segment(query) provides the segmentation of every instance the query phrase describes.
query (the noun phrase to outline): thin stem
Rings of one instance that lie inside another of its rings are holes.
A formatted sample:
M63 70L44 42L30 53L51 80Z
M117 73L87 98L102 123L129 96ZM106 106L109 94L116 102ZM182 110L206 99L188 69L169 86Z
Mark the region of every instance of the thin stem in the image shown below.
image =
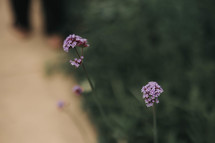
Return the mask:
M88 75L88 73L84 65L84 63L82 63L82 66L88 81L92 90L93 91L94 91L94 87ZM77 49L75 48L74 48L79 58L80 58L80 56Z
M96 102L96 103L101 114L105 122L109 125L110 125L111 128L111 126L108 121L106 117L105 118L105 114L100 104L100 103L95 96L96 96L96 93L93 85L91 80L90 79L87 71L84 65L84 63L82 63L82 66L86 76L91 88L93 93L94 93L94 96L93 97ZM79 58L80 58L80 56L77 49L75 48L74 48Z
M77 49L75 48L77 47L74 48L79 58L80 58L80 56Z
M87 78L92 90L93 91L94 91L94 87L88 75L88 73L84 65L84 63L82 63L82 66Z
M94 93L94 96L93 97L96 102L96 103L101 114L106 123L109 125L109 122L108 122L106 117L104 116L106 116L104 112L102 107L101 107L100 103L96 97L96 93L94 89L94 87L88 75L88 73L83 63L82 62L82 66L87 78L90 85L93 93Z
M153 129L154 135L154 143L158 143L157 136L157 131L156 118L156 113L155 104L153 107L153 119L154 131Z
M103 108L102 108L100 103L96 97L96 93L94 89L94 87L88 75L88 73L83 63L82 62L82 66L87 78L90 85L93 93L95 95L93 97L96 102L96 103L101 114L103 119L107 124L108 125L111 127L112 127L109 123L104 112Z

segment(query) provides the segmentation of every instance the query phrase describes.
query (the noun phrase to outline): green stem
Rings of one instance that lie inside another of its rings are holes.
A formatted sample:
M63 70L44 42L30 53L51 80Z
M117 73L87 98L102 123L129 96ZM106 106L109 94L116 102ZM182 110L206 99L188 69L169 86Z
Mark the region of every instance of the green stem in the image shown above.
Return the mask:
M84 63L82 63L82 66L88 81L92 90L93 91L94 91L94 87L88 75L88 73L84 65ZM79 58L80 58L80 54L79 54L77 49L75 48L74 48ZM83 54L83 51L82 52Z
M158 143L157 136L157 131L156 118L156 113L155 104L153 107L153 119L154 131L153 129L154 135L154 143Z
M94 92L94 87L88 75L88 73L84 65L84 63L82 63L82 66L85 73L88 81L93 92Z
M101 107L100 103L95 96L96 96L95 88L94 87L91 80L90 79L87 71L84 65L84 63L82 63L82 66L86 76L91 88L93 93L94 93L94 96L93 97L96 102L96 103L103 118L106 123L111 126L108 121L102 107ZM79 58L80 58L80 56L77 49L75 48L74 48Z
M103 119L107 124L108 125L111 127L112 127L109 123L105 114L103 110L103 108L102 108L100 103L96 97L96 93L94 89L94 87L88 75L88 73L83 63L82 62L82 66L87 78L92 90L92 91L94 95L93 97L96 102L97 105L100 113L101 113Z

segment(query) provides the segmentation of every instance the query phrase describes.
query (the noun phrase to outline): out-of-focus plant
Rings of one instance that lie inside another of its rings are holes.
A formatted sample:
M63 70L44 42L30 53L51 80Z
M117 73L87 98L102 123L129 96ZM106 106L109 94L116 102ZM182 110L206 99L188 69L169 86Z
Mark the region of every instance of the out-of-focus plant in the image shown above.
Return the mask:
M139 95L139 91L135 90L140 88L140 84L153 80L158 82L166 90L159 106L157 114L157 119L159 131L158 138L160 143L171 143L200 142L214 143L213 133L215 129L214 117L215 107L213 102L215 99L215 90L214 86L215 80L215 59L214 55L215 51L215 17L214 0L208 0L204 1L184 0L179 1L165 0L161 1L155 0L146 1L138 0L111 0L105 1L93 0L88 2L88 7L83 9L83 30L78 33L87 37L93 47L86 49L84 61L93 82L97 87L96 94L108 120L114 125L114 129L110 128L105 122L92 96L84 96L83 103L84 108L89 114L98 131L100 143L113 143L119 141L133 143L151 142L152 135L151 128L151 120L152 116L148 110L144 110L144 105L136 100L132 95ZM69 63L66 64L64 57L61 67L67 73L75 72ZM85 81L84 72L78 69L76 76L79 82ZM135 96L138 100L142 100L140 96Z
M71 35L69 35L64 41L63 48L65 52L69 52L70 49L74 49L77 55L75 55L79 58L75 58L73 62L73 60L70 60L71 65L76 67L77 68L81 66L82 66L85 74L90 86L93 93L94 94L93 97L95 97L96 91L95 93L95 88L90 78L83 62L84 56L84 48L89 47L87 40L77 35L73 34ZM163 90L160 85L157 84L157 82L149 82L148 84L142 87L141 92L143 93L143 97L145 101L147 107L153 107L153 112L154 136L154 143L157 143L157 136L156 117L156 112L154 103L157 103L158 105L159 101L158 98L163 91ZM96 98L94 98L100 111L103 116L103 118L108 124L108 120L107 120L104 112L99 102ZM78 94L78 95L82 93L82 88L81 90L80 86L75 86L73 89L74 93ZM64 104L63 102L59 102L58 106L61 108L63 108ZM81 55L79 52L76 47L81 47ZM114 127L110 124L109 124L112 129ZM120 140L119 140L120 142L122 141Z
M142 87L141 92L143 93L143 97L145 100L146 106L148 107L152 107L153 109L153 119L154 131L153 129L154 135L154 143L158 143L157 134L156 116L155 102L156 103L158 104L159 102L158 98L163 91L163 90L160 85L157 84L157 82L149 82L148 84Z

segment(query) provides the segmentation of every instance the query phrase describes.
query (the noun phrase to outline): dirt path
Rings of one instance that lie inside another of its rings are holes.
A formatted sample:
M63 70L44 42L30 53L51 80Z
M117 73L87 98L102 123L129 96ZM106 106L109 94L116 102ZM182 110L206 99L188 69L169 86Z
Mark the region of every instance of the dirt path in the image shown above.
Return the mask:
M85 114L80 107L80 98L72 94L71 89L74 84L68 79L60 75L55 75L54 77L48 78L44 75L44 64L46 61L56 57L57 55L64 54L63 52L57 52L50 49L41 35L39 15L39 4L34 2L33 11L34 25L35 29L32 36L27 40L19 40L11 30L11 15L9 10L8 0L0 0L0 143L86 143L86 138L88 143L96 143L96 136L92 126L88 120ZM58 100L64 100L72 102L70 106L71 116L69 116L55 107ZM82 127L80 129L80 122Z

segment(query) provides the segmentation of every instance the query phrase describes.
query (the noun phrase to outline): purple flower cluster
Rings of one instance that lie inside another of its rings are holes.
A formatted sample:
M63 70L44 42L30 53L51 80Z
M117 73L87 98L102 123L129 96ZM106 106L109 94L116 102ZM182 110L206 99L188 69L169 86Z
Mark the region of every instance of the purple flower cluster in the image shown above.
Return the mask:
M89 45L87 41L87 39L86 39L74 34L70 35L64 40L63 48L65 52L69 52L70 47L71 48L75 48L76 46L78 47L89 47ZM71 65L75 66L76 68L80 67L80 66L83 62L84 57L83 54L83 48L82 48L82 52L81 57L79 54L77 49L75 49L78 57L80 58L75 58L74 60L70 60Z
M70 35L64 40L64 42L63 47L65 52L68 52L70 47L74 48L74 47L78 46L76 47L89 47L89 44L87 43L87 39L86 39L74 34Z
M150 81L152 82L150 82L146 85L142 87L141 92L143 93L143 97L145 100L146 106L149 107L153 106L154 103L159 103L159 102L158 98L163 91L163 90L160 85L159 86L157 82Z
M71 65L75 66L77 68L80 66L83 61L84 57L82 55L79 59L75 58L73 62L73 60L70 60Z
M81 87L77 85L73 87L73 92L77 95L81 95L83 91Z

